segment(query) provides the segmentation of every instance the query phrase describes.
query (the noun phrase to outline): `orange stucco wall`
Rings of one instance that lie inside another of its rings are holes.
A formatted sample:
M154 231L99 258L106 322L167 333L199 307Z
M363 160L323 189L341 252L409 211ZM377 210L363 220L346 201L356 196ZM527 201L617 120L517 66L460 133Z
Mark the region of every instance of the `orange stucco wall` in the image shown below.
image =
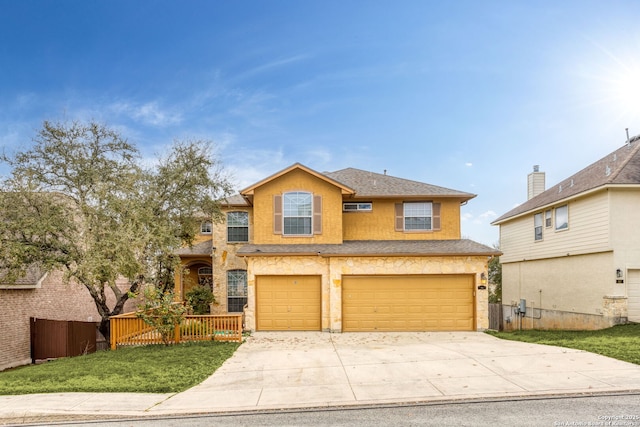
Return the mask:
M372 201L372 212L348 212L343 214L343 240L439 240L460 239L460 201L445 199L431 201L441 203L441 230L424 232L400 232L395 230L395 204L404 200L373 200Z
M339 188L302 170L293 170L255 189L254 200L254 212L258 213L254 219L254 231L253 235L255 244L311 244L315 243L328 244L342 243L342 196ZM273 200L274 195L291 191L304 191L311 192L315 195L322 195L322 233L306 237L295 237L273 234L273 223L274 219Z

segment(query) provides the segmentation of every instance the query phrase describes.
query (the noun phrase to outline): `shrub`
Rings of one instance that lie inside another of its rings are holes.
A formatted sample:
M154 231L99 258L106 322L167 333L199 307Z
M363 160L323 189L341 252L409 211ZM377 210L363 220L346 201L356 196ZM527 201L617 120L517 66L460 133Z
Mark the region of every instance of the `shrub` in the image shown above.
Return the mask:
M187 309L183 304L175 301L173 292L163 292L154 287L147 287L144 291L144 296L142 302L138 307L139 310L136 315L159 332L165 345L169 345L175 333L175 328L183 322Z
M209 286L199 285L189 290L185 295L188 303L193 309L193 313L197 315L210 314L210 304L215 302L215 298Z

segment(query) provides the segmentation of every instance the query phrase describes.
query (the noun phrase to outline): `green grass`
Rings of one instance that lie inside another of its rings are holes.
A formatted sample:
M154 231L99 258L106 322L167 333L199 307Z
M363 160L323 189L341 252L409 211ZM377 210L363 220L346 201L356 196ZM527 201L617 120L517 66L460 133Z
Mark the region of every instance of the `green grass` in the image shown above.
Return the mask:
M209 376L231 356L240 344L206 341L187 343L170 346L157 345L123 348L113 351L102 351L83 356L64 358L37 365L32 365L0 372L0 395L65 392L127 392L150 393L170 393L183 391L201 382Z
M554 331L528 330L508 332L502 332L488 331L487 333L503 339L558 346L583 350L640 365L640 324L628 324L595 331Z

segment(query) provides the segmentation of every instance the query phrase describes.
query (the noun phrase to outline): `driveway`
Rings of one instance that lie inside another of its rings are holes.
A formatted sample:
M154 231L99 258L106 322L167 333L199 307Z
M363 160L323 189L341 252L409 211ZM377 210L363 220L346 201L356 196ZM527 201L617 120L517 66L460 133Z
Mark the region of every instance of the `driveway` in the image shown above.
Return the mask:
M253 334L215 374L198 386L171 397L147 411L153 414L314 407L386 403L585 393L601 393L640 390L640 366L578 350L501 340L486 334L474 332L436 333L349 333L335 334L316 332L259 332Z
M484 333L349 333L335 334L315 332L264 332L254 334L209 378L199 385L179 394L99 393L59 393L32 395L0 396L0 423L83 418L101 419L125 416L129 417L300 408L497 398L518 398L529 396L640 391L640 366L577 350L500 340Z

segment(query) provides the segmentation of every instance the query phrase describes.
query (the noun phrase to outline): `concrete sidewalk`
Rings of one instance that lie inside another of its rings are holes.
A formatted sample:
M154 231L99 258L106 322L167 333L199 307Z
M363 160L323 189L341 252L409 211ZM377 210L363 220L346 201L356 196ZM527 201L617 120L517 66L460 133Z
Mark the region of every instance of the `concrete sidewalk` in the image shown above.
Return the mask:
M483 333L381 333L259 332L252 335L220 369L202 383L184 392L176 394L118 394L81 393L7 396L0 396L0 420L45 415L139 416L339 406L464 399L493 398L546 395L640 391L640 366L578 350L501 340Z

